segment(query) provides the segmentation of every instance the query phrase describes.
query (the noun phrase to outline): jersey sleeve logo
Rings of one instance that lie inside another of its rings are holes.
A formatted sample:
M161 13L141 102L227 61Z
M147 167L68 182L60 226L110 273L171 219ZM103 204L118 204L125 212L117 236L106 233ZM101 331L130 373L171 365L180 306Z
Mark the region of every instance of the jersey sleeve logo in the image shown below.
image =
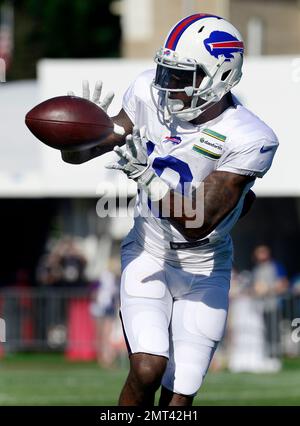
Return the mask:
M204 40L204 44L208 52L217 59L223 54L227 62L234 58L233 53L239 53L244 54L244 44L231 34L226 32L218 31L213 31L208 38Z
M198 143L193 145L193 150L198 153L204 155L204 156L213 160L216 160L220 158L222 154L225 140L226 140L226 136L225 136L210 129L202 129L201 136Z

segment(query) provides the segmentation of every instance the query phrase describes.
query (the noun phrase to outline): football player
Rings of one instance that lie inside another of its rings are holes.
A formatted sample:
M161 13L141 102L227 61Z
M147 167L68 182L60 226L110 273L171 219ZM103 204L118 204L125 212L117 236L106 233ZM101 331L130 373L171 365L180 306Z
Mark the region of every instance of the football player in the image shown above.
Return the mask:
M237 101L230 91L241 80L244 49L242 37L234 26L221 17L205 14L195 14L180 21L170 31L163 46L155 55L156 69L145 71L130 86L123 97L123 108L114 119L115 132L98 147L79 153L62 153L63 159L68 162L81 163L113 149L119 159L108 167L120 170L138 183L138 190L134 226L122 244L121 317L130 357L130 371L120 396L119 405L152 405L156 391L161 385L160 406L186 406L191 404L203 381L216 348L224 333L228 306L228 295L232 262L232 244L229 232L240 217L247 212L254 198L251 188L256 178L262 178L270 167L278 144L276 135L264 122ZM101 85L97 85L93 100L99 102ZM106 109L112 98L110 94L100 106ZM84 97L90 96L86 82Z

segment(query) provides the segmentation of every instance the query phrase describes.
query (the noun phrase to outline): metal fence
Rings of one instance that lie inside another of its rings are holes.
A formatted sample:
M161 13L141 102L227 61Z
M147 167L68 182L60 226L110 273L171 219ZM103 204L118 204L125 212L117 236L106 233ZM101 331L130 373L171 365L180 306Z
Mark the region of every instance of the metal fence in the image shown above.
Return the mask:
M25 289L4 289L0 291L0 318L5 319L6 329L6 342L1 345L7 353L22 351L62 351L72 358L72 354L88 358L96 357L97 339L97 320L91 313L91 292L85 288L80 289L72 288L68 289L54 288L27 288ZM300 336L296 329L300 324L300 295L287 294L278 298L253 299L248 297L243 297L232 300L228 322L228 330L225 336L224 347L231 347L243 339L244 348L247 352L257 344L259 339L264 343L265 350L270 357L295 356L300 356L300 345L296 338ZM112 343L122 351L125 348L119 318L115 317L112 338Z
M63 352L71 359L85 360L97 358L97 350L99 346L97 329L99 325L100 318L93 316L91 312L91 291L86 288L72 288L68 289L58 288L27 288L25 289L5 289L0 292L0 318L4 319L6 327L6 339L1 348L7 353L22 351L58 351ZM112 323L110 343L118 350L124 352L125 345L122 334L121 326L118 316L111 318Z
M238 372L242 371L255 372L275 372L280 370L281 366L281 358L285 356L290 357L300 357L300 296L288 293L280 296L258 297L251 297L246 294L241 295L232 299L230 305L226 337L222 345L223 353L225 352L227 360L227 365L231 371Z

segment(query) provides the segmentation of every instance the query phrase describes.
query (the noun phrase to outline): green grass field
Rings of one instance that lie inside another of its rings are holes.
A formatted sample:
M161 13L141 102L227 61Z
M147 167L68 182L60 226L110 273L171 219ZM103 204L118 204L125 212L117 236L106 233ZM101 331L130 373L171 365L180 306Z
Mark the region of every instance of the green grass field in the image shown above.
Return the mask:
M74 363L66 362L61 355L40 355L24 354L11 356L0 361L0 406L19 405L46 405L91 406L116 405L117 397L127 373L126 367L108 371L100 369L96 363ZM276 374L234 374L227 372L209 373L204 384L195 400L194 405L300 405L300 359L295 360L285 360L283 370Z

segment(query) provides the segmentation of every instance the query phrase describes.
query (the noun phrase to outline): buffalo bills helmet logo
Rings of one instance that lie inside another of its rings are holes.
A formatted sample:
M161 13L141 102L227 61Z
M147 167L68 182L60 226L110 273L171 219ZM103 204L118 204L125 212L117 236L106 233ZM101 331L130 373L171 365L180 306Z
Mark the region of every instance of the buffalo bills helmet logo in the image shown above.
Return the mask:
M239 53L243 54L244 50L244 46L243 42L239 40L231 34L226 32L218 31L213 31L208 38L204 40L204 44L207 50L210 54L218 59L219 56L223 54L226 59L226 61L230 61L230 59L234 58L233 53L239 52Z

